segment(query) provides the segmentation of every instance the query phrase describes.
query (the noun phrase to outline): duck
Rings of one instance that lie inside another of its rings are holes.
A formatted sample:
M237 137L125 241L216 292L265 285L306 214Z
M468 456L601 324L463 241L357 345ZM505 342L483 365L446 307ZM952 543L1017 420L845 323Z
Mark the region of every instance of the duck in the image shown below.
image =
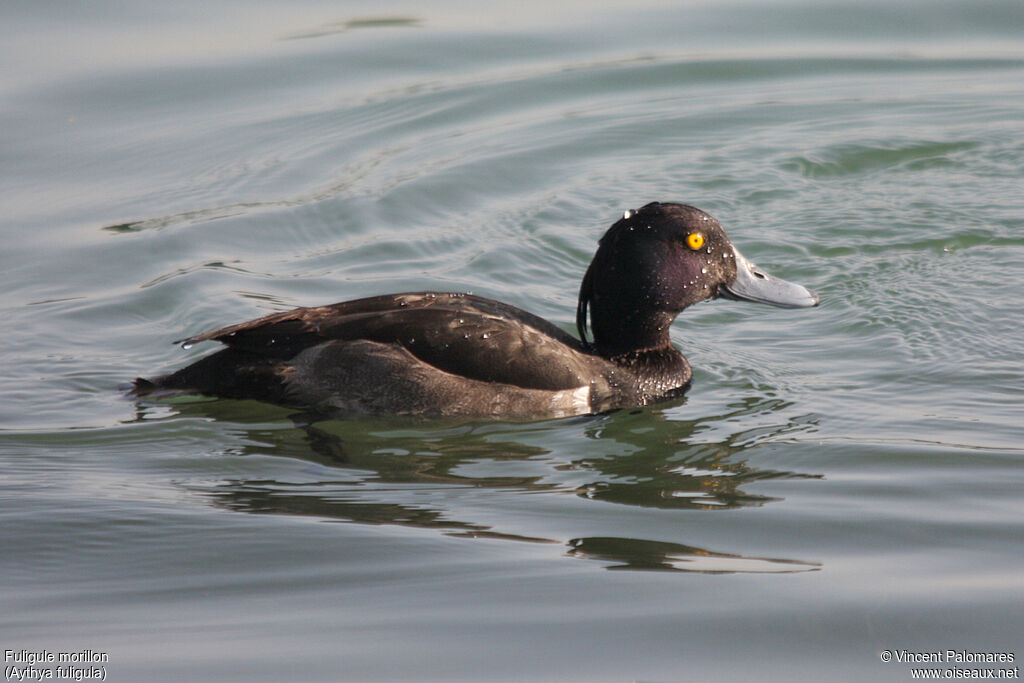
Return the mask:
M686 307L718 297L799 309L819 305L819 295L803 286L769 275L740 254L716 219L693 205L654 201L622 215L604 234L581 283L576 311L577 338L551 322L510 304L466 293L430 291L389 294L279 312L179 340L184 349L208 340L222 343L224 348L168 375L135 379L132 391L136 397L158 398L186 394L232 399L254 399L326 416L375 415L459 416L473 418L540 419L595 414L647 405L681 396L691 387L692 367L670 339L670 326Z

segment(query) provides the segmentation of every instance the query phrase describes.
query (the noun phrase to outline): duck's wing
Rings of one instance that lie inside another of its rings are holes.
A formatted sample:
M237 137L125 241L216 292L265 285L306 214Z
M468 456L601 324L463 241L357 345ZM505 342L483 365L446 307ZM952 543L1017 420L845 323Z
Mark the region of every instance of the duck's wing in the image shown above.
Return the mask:
M213 339L235 350L283 360L324 342L365 340L401 346L424 362L454 375L489 382L500 382L525 388L555 390L575 389L588 384L590 356L581 351L580 342L550 322L510 305L470 295L427 292L378 296L326 306L294 309L198 335L179 342L186 346Z
M378 313L405 306L403 297L417 295L386 295L315 307L302 307L280 312L210 331L173 342L186 347L206 341L218 341L234 349L269 355L280 355L323 339L320 326L332 320L339 321L354 315Z

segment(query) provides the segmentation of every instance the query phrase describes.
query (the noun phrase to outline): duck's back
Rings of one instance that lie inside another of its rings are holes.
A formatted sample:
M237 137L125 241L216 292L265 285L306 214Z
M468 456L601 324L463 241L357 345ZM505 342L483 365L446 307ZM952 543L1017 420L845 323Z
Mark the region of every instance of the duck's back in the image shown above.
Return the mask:
M594 412L594 400L603 401L612 392L609 361L588 352L579 341L544 319L507 304L471 295L426 292L386 295L318 307L293 309L183 340L185 346L208 340L220 341L228 347L173 374L138 383L139 392L199 393L232 398L248 398L347 413L365 413L553 417Z

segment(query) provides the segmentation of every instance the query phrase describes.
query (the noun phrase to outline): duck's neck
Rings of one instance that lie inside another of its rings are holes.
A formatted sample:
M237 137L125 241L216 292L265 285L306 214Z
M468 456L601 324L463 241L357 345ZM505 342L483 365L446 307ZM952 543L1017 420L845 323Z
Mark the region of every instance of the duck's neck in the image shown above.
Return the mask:
M604 310L595 307L591 313L591 327L594 339L594 348L601 355L607 358L651 351L675 350L670 341L669 329L676 315L665 312L647 312L642 315L637 310Z

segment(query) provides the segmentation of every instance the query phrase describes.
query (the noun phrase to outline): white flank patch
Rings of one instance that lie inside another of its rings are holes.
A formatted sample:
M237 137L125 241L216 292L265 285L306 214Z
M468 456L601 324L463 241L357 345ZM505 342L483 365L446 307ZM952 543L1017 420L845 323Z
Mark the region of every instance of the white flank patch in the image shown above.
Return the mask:
M556 416L579 415L591 412L590 399L591 388L588 384L575 389L558 391L552 397L550 405L552 411Z

